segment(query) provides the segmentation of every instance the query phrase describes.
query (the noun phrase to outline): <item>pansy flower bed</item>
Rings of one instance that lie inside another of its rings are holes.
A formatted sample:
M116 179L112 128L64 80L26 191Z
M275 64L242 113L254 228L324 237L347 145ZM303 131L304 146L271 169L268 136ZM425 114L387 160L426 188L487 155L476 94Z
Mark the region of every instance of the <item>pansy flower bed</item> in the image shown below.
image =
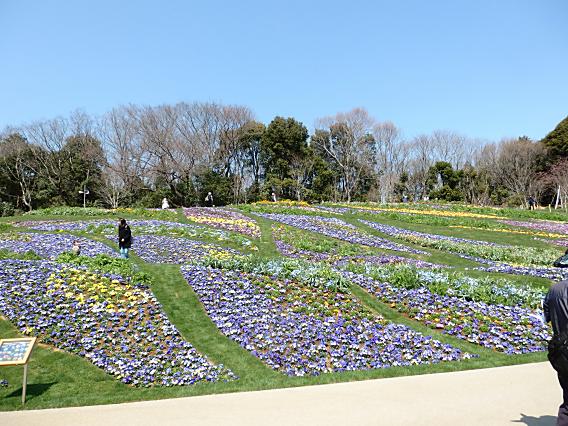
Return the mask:
M29 233L11 233L7 234L0 234L0 249L5 249L17 253L24 253L32 251L44 258L54 259L63 252L71 252L74 240L78 240L81 246L81 253L90 256L94 256L98 254L107 254L113 256L117 256L116 252L106 245L89 239L66 234L51 234Z
M183 238L153 235L140 235L134 237L132 249L137 255L145 261L151 263L175 263L180 264L207 256L225 257L240 254L235 250L216 245L191 240Z
M559 254L557 250L540 248L503 245L485 241L472 240L441 235L431 234L414 231L369 221L361 220L365 224L385 234L425 247L433 248L449 252L471 260L484 259L489 261L506 262L526 266L548 266L557 258Z
M495 262L484 259L473 258L470 259L481 263L485 263L489 266L478 267L473 269L488 272L530 276L558 281L568 279L568 269L564 268L548 267L531 267L516 265L512 265L500 262Z
M477 219L495 218L498 216L485 214L468 212L466 211L455 211L444 209L439 210L424 208L425 209L410 208L398 206L385 205L369 206L353 204L347 205L338 204L339 207L344 207L366 211L393 211L406 214L414 214L438 216L464 218L479 218Z
M258 248L247 238L238 234L233 234L227 231L212 229L203 226L167 221L151 219L147 220L134 220L127 222L135 235L144 234L174 236L192 238L207 238L214 239L218 241L231 241L254 250ZM104 235L110 238L117 233L117 222L110 220L94 220L92 221L70 222L56 221L20 222L18 226L25 226L35 230L48 231L80 231L97 234Z
M546 240L548 239L534 238L537 240L548 243L556 245L563 247L568 247L568 239Z
M318 205L317 208L325 212L341 215L351 212L351 209L344 207L332 207L328 206Z
M534 310L515 306L493 305L482 302L473 302L460 297L437 295L425 287L405 289L363 275L345 272L346 276L353 282L359 285L383 302L388 303L391 307L428 326L467 341L508 354L518 354L542 351L547 350L547 343L551 336L549 327L543 324Z
M119 222L107 219L98 219L100 220L76 221L50 220L40 221L27 221L15 222L14 225L20 227L26 227L35 230L52 232L71 231L90 231L102 227L112 228L113 226L116 231Z
M326 250L315 251L296 247L293 245L282 240L284 239L289 240L289 236L287 231L283 225L273 225L272 228L274 241L278 250L283 256L298 259L304 259L315 262L321 261L330 263L336 266L343 266L349 263L360 263L372 265L399 264L409 264L424 268L442 268L446 266L400 256L381 254L370 255L360 254L355 254L347 255L339 253L339 250L333 248ZM358 252L357 246L353 246L353 252ZM297 236L293 236L293 238L297 240Z
M536 236L551 238L561 238L568 237L568 235L557 234L557 233L542 232L534 230L533 231L527 230L512 229L506 228L490 228L492 232L497 232L511 234L516 234ZM476 230L486 230L489 228L483 228L471 226L459 225L450 225L449 228L456 228ZM548 241L547 239L543 241Z
M356 228L355 226L337 218L329 217L298 215L259 213L262 217L301 229L317 233L351 243L391 250L419 254L427 254L423 251L414 249L388 240L364 233Z
M351 272L360 273L382 282L387 282L395 286L407 289L426 288L434 293L444 296L454 296L476 302L482 302L494 305L499 304L510 306L520 306L528 308L539 309L546 292L543 288L538 288L525 283L513 282L507 279L490 276L479 278L470 277L459 272L447 270L430 268L430 271L421 266L399 263L393 263L381 265L374 265L367 263L352 263L345 265L345 269Z
M564 223L549 221L541 221L529 222L525 221L505 220L499 221L511 226L521 227L526 228L548 232L551 232L559 234L563 234L568 236L568 224Z
M239 212L220 208L209 207L207 208L193 207L191 208L184 208L184 215L189 219L195 222L218 228L236 232L247 235L254 238L260 238L261 234L260 228L255 221Z
M472 356L458 349L416 332L404 326L391 323L365 309L354 296L327 288L308 286L297 281L235 271L228 271L195 265L182 266L182 271L190 286L196 291L208 314L221 331L274 369L291 376L316 375L328 372L382 368L393 366L432 363L462 359Z
M160 305L149 289L140 284L129 283L118 276L106 276L45 261L30 261L4 260L0 263L0 312L10 320L22 333L39 337L42 342L86 358L95 365L125 383L137 386L162 386L185 385L203 381L231 380L237 377L221 365L214 366L188 342L183 339L173 324L169 322Z

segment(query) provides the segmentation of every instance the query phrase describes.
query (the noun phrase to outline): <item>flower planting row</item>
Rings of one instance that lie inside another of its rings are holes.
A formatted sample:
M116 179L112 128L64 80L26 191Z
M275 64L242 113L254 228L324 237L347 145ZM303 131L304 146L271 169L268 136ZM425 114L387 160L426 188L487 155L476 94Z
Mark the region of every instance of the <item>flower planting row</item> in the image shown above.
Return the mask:
M355 226L337 218L329 218L318 216L294 215L259 213L262 217L301 229L317 233L351 243L391 250L419 254L425 254L424 251L418 250L381 238L366 234L358 230Z
M546 350L547 342L550 337L550 329L540 321L535 311L527 308L488 304L483 302L475 302L454 296L444 296L436 294L425 287L406 289L362 275L345 271L347 277L383 302L388 303L391 307L428 326L467 341L508 354L519 354Z
M77 240L81 245L81 252L86 255L90 256L94 256L98 254L106 254L112 256L117 256L116 252L106 245L92 240L67 234L51 234L29 233L6 233L0 235L0 249L5 249L17 253L24 253L32 251L44 258L54 259L63 252L67 252L72 251L73 241Z
M204 381L232 380L237 377L221 365L214 366L188 342L183 339L175 327L163 312L159 303L149 289L142 285L129 283L117 276L106 276L45 261L30 261L2 260L0 264L0 312L10 320L22 333L39 337L42 342L86 358L95 365L125 383L140 386L160 385L164 386L183 385Z
M361 222L379 231L391 236L396 237L415 244L445 251L473 260L482 259L490 261L503 262L510 262L518 265L531 266L549 266L559 255L558 250L538 248L501 245L484 241L478 241L433 234L423 233L400 228L369 221L361 220Z
M224 231L196 225L152 219L148 220L135 220L129 221L129 225L135 235L144 234L177 236L191 238L208 238L220 241L232 241L243 246L255 249L251 241L243 236ZM70 222L68 221L28 221L15 223L16 226L24 226L36 230L56 232L63 231L78 231L109 236L117 234L117 222L112 220L105 219L103 220L81 221Z
M547 232L543 232L535 230L524 230L505 228L499 228L495 227L491 228L483 228L474 226L456 225L450 225L449 228L456 228L476 230L485 230L489 229L493 232L498 232L502 233L515 234L528 235L537 237L558 238L563 238L567 236L567 235L560 234ZM541 241L549 242L549 240L543 240ZM568 241L567 239L563 241Z
M273 226L273 238L279 253L286 257L307 260L314 262L325 262L330 263L335 266L343 266L349 263L361 263L371 265L408 264L423 268L442 268L446 266L424 261L400 256L382 254L374 255L343 255L336 253L336 251L319 252L303 249L299 249L285 242L281 239L286 232L282 226Z
M208 314L221 331L274 369L292 376L315 375L328 372L382 368L393 366L432 363L462 359L471 356L453 347L416 332L404 326L391 323L365 309L354 296L320 287L309 286L298 281L236 271L227 271L196 265L182 266L182 271L190 286L196 291Z
M498 216L485 214L468 212L466 211L454 211L445 209L430 209L426 208L422 209L401 207L402 206L394 205L369 206L352 204L348 205L342 205L340 204L336 206L360 210L363 211L373 211L378 212L385 211L387 212L392 211L400 213L438 216L462 218L472 218L485 219L489 218L493 219Z
M444 296L454 296L474 302L482 302L493 305L520 306L535 309L540 309L542 301L545 295L545 290L526 284L518 283L505 279L488 276L481 278L470 277L458 272L439 269L426 269L420 266L398 263L377 266L367 263L357 263L351 262L344 267L347 271L363 274L381 282L387 282L396 287L408 289L426 288L433 293Z
M151 263L173 263L180 264L205 257L206 256L229 257L240 253L235 250L214 244L210 244L178 237L173 237L154 235L140 235L133 238L132 250L141 258L145 261ZM108 237L113 239L116 237Z
M187 218L195 222L218 228L236 232L247 235L254 238L260 238L261 232L257 223L252 219L239 212L220 208L207 208L194 207L190 208L184 208L184 213Z
M513 226L526 228L548 232L555 232L553 233L568 235L568 224L564 223L549 221L541 221L531 222L523 221L505 220L501 220L500 222Z

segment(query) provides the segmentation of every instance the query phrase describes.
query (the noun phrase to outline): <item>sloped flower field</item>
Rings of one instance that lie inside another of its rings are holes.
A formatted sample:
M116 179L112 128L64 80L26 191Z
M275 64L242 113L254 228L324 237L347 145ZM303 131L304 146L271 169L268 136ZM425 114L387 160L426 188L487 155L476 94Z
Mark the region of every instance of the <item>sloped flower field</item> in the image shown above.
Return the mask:
M276 370L292 376L315 375L328 372L382 368L393 366L432 363L457 360L471 357L458 349L416 332L404 326L391 323L365 309L352 295L315 287L308 287L298 282L236 271L228 271L193 265L182 266L182 271L190 286L196 291L208 314L222 332Z
M0 260L0 310L22 333L39 337L42 342L86 358L95 365L125 383L137 386L163 386L186 385L204 381L232 380L237 377L221 365L214 366L188 342L183 339L174 325L169 322L160 305L149 289L142 285L128 283L119 276L104 276L81 269L72 268L45 261Z

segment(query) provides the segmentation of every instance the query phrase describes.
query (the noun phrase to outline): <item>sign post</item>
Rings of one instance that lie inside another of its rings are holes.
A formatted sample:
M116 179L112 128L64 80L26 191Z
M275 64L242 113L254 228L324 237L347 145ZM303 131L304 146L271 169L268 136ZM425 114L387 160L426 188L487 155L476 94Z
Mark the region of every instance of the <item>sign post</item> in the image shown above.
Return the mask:
M0 339L0 366L22 365L24 366L22 391L22 404L25 403L27 383L28 362L32 351L35 345L37 339L35 336L30 338Z

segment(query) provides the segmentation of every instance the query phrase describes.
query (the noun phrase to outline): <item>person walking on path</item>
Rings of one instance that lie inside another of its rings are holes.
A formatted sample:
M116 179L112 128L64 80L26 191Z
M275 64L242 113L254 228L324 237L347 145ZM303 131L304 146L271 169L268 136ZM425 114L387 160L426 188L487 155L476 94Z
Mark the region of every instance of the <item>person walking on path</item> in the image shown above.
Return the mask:
M553 335L551 343L559 340L568 333L568 280L563 280L552 286L548 292L543 302L543 308L545 320L552 323ZM557 421L557 426L568 426L568 374L558 372L558 379L563 392L563 402L559 407ZM549 344L549 360L552 353L551 348Z
M132 241L132 237L130 228L125 219L121 218L118 229L119 246L121 258L128 259L128 252L131 246Z

